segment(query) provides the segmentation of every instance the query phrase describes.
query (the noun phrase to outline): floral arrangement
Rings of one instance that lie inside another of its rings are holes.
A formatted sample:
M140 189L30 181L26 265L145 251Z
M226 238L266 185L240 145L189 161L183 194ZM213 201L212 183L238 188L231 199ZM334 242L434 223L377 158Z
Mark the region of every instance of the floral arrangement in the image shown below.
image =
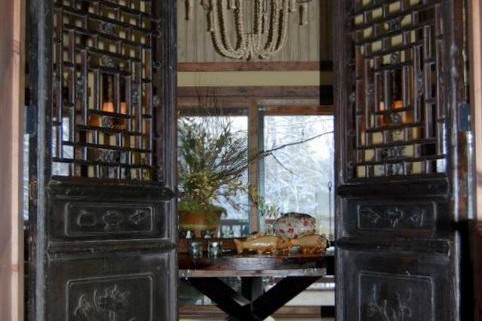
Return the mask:
M213 201L223 198L235 207L234 197L239 190L247 190L247 182L242 178L248 165L248 148L246 138L241 132L233 131L230 120L226 117L220 116L218 117L180 117L178 121L178 169L179 209L185 210L208 209L214 207Z

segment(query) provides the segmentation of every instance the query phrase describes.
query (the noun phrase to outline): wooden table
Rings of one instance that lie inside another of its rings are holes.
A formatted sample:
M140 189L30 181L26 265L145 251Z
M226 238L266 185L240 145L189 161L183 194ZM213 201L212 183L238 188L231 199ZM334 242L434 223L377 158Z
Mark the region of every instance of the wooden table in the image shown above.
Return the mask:
M262 320L269 316L313 283L327 274L327 266L330 258L318 255L311 256L299 255L277 256L249 255L226 255L216 258L203 257L199 258L192 258L186 254L179 254L179 277L190 284L217 304L218 307L228 314L227 320L249 321ZM240 277L242 281L242 287L239 294L220 279L224 277ZM265 293L262 287L262 277L273 277L279 281Z

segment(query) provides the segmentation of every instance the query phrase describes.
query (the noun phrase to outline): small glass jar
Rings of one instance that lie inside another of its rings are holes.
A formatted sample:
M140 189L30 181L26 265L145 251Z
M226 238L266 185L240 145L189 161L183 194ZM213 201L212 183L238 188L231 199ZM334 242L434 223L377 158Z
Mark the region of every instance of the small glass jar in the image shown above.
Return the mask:
M204 230L203 232L202 230L201 236L202 234L202 238L207 239L209 239L214 237L214 232L213 232L209 230Z
M221 245L222 245L220 241L209 241L208 244L208 253L209 257L219 257L222 253L222 249Z
M189 255L192 257L201 257L203 253L203 243L200 241L191 241L189 244Z

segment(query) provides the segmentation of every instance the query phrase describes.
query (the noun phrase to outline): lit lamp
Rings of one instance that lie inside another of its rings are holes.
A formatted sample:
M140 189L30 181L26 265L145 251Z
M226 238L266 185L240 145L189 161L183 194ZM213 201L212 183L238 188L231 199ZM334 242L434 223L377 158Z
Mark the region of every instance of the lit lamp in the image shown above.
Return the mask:
M102 111L107 112L115 113L113 112L115 112L114 103L112 102L104 102L102 106Z
M413 122L413 113L410 111L404 111L402 115L402 123L409 123ZM400 109L404 107L403 105L403 101L401 100L395 100L393 104L393 109Z
M102 116L102 127L121 129L121 130L125 128L126 124L126 119L120 117L110 116ZM102 106L102 112L115 113L117 112L123 115L127 115L127 103L125 102L121 102L120 105L120 109L121 110L117 111L113 102L104 102Z
M122 118L118 119L118 120L116 128L117 126L117 128L122 130L125 129L126 125L126 120L125 118ZM127 115L127 103L125 102L121 102L120 105L120 113L123 115Z
M393 110L394 109L398 109L403 108L403 101L401 100L395 100L392 105Z
M114 126L114 118L110 116L102 116L102 127L109 128L113 128ZM112 102L104 102L102 106L102 111L105 112L114 113L115 111L114 103Z
M412 119L411 115L407 112L397 112L397 109L401 109L405 106L403 106L403 101L401 100L396 100L392 103L391 108L391 113L387 115L387 114L383 115L380 120L381 125L407 123L412 121ZM378 110L381 111L385 111L385 105L383 101L379 102Z
M127 103L125 102L121 102L120 107L121 105L121 114L127 114Z
M386 124L386 119L384 119L388 116L382 114L377 117L378 119L378 125L382 126ZM380 101L378 104L378 111L385 111L385 106L384 101Z
M102 106L102 111L107 112L113 113L116 112L114 103L112 102L104 102ZM127 103L125 102L121 102L120 107L120 113L123 114L127 114Z
M112 118L108 116L103 116L96 114L91 114L89 117L89 124L90 126L101 127L101 126L106 127L110 127L107 125L109 125L105 118ZM114 103L112 102L104 102L102 105L101 111L105 112L114 113L115 111Z

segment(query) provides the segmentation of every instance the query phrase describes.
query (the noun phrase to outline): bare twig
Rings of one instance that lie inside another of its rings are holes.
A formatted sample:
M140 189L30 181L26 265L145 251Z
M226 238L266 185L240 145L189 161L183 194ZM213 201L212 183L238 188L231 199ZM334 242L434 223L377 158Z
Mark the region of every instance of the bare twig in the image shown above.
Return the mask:
M311 141L315 139L328 134L332 134L335 132L331 131L328 131L330 132L324 132L306 139L294 142L284 144L271 149L265 151L261 151L259 154L259 157L261 157L269 155L273 152L287 147L296 145L301 144L306 142Z

